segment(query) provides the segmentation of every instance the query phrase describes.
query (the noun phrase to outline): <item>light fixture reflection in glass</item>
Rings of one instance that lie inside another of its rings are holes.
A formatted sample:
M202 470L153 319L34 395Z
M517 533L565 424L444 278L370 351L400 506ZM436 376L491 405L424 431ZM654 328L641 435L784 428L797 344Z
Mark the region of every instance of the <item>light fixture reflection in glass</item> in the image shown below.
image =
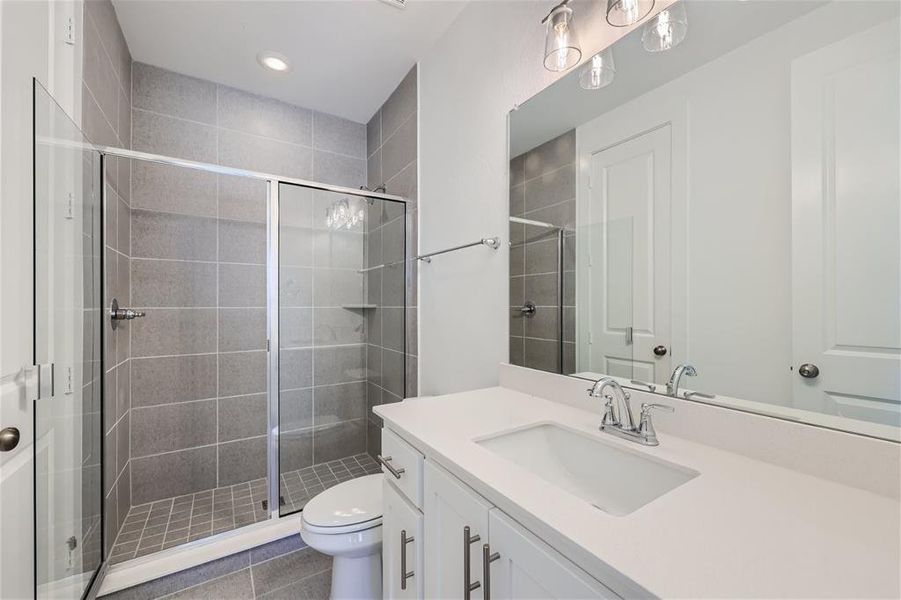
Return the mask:
M564 71L571 68L577 64L581 58L581 51L573 20L573 11L568 5L569 0L565 0L552 9L542 22L547 24L544 65L549 71Z
M659 13L645 25L642 35L642 44L645 50L652 52L658 52L668 50L674 47L684 40L688 27L686 10L683 2L677 2Z
M608 0L607 4L606 19L609 24L616 27L624 27L631 26L647 16L654 7L655 0Z
M582 88L588 90L596 90L604 87L608 85L613 81L615 73L615 64L613 59L612 48L608 48L592 57L590 61L583 66L580 73L579 82Z
M346 197L335 202L327 209L326 218L326 223L328 228L333 230L350 229L363 222L364 218L364 209L361 207L351 207L350 203Z

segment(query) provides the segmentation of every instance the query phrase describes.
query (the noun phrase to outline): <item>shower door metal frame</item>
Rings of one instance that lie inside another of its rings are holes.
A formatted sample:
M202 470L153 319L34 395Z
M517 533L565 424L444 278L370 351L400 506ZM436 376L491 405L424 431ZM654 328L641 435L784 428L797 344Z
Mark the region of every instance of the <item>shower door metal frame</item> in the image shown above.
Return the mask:
M283 183L323 191L333 192L351 196L400 202L404 204L404 214L406 219L408 199L395 195L260 172L108 146L93 147L104 156L114 156L126 159L140 160L218 174L243 177L267 182L267 262L266 267L267 295L267 479L269 520L280 518L279 509L280 476L279 453L279 405L278 268L279 185ZM230 530L204 539L177 546L172 549L204 543L221 536L230 535ZM406 356L406 340L404 340L404 356Z
M279 369L279 306L278 302L279 286L279 181L272 179L267 183L267 265L266 269L267 289L267 345L268 355L267 416L267 478L269 519L276 519L280 517L280 473L279 446L280 442Z

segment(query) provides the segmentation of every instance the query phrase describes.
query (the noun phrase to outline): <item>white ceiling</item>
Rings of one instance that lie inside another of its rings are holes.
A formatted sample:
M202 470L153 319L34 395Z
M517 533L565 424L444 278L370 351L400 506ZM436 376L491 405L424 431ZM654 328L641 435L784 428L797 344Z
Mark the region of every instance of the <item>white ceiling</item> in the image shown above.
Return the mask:
M402 10L376 0L295 0L291 1L247 0L112 0L133 59L360 122L367 122L414 64L447 29L465 5L464 0L410 0ZM289 57L293 70L280 74L262 69L257 63L256 54L267 49Z

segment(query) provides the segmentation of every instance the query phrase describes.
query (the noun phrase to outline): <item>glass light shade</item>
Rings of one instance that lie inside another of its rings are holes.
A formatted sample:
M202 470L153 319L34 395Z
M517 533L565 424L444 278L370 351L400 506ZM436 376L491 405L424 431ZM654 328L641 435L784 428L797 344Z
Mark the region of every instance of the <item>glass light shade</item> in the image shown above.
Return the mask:
M655 0L607 0L607 6L606 19L609 24L616 27L624 27L631 26L647 16L654 7Z
M590 61L583 66L580 73L579 82L582 88L588 90L596 90L604 87L608 85L613 81L615 74L615 65L611 48L608 48L592 57Z
M581 58L581 51L578 39L573 23L573 10L564 4L561 4L554 8L545 19L547 26L544 64L545 68L551 71L564 71L571 68L577 64Z
M642 44L645 50L652 52L658 52L671 49L683 41L687 33L688 23L685 6L682 2L678 2L657 14L654 18L645 25L642 35Z
M360 206L352 207L346 197L333 203L326 211L326 223L328 228L334 230L347 229L351 229L362 223L365 217L364 209Z

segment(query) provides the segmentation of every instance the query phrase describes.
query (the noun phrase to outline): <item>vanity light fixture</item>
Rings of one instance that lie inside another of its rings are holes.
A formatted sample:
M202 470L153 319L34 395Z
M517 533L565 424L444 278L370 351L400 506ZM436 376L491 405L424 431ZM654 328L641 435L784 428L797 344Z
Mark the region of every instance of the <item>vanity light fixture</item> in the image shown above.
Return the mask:
M544 65L547 70L557 72L567 70L578 64L582 54L574 24L573 11L568 5L571 0L563 0L560 4L556 5L541 22L547 25L546 35Z
M638 22L644 18L650 13L654 6L656 0L607 0L607 4L606 19L609 24L615 27L628 27Z
M677 2L659 13L645 25L642 35L642 44L645 50L652 52L658 52L671 49L683 41L687 33L688 25L686 10L683 2Z
M257 56L258 61L261 66L269 70L277 72L285 72L290 71L291 67L287 57L278 53L270 51L259 52Z
M613 81L615 73L615 65L613 57L612 48L609 47L594 56L583 66L579 78L580 87L587 90L595 90L600 89L608 85Z

